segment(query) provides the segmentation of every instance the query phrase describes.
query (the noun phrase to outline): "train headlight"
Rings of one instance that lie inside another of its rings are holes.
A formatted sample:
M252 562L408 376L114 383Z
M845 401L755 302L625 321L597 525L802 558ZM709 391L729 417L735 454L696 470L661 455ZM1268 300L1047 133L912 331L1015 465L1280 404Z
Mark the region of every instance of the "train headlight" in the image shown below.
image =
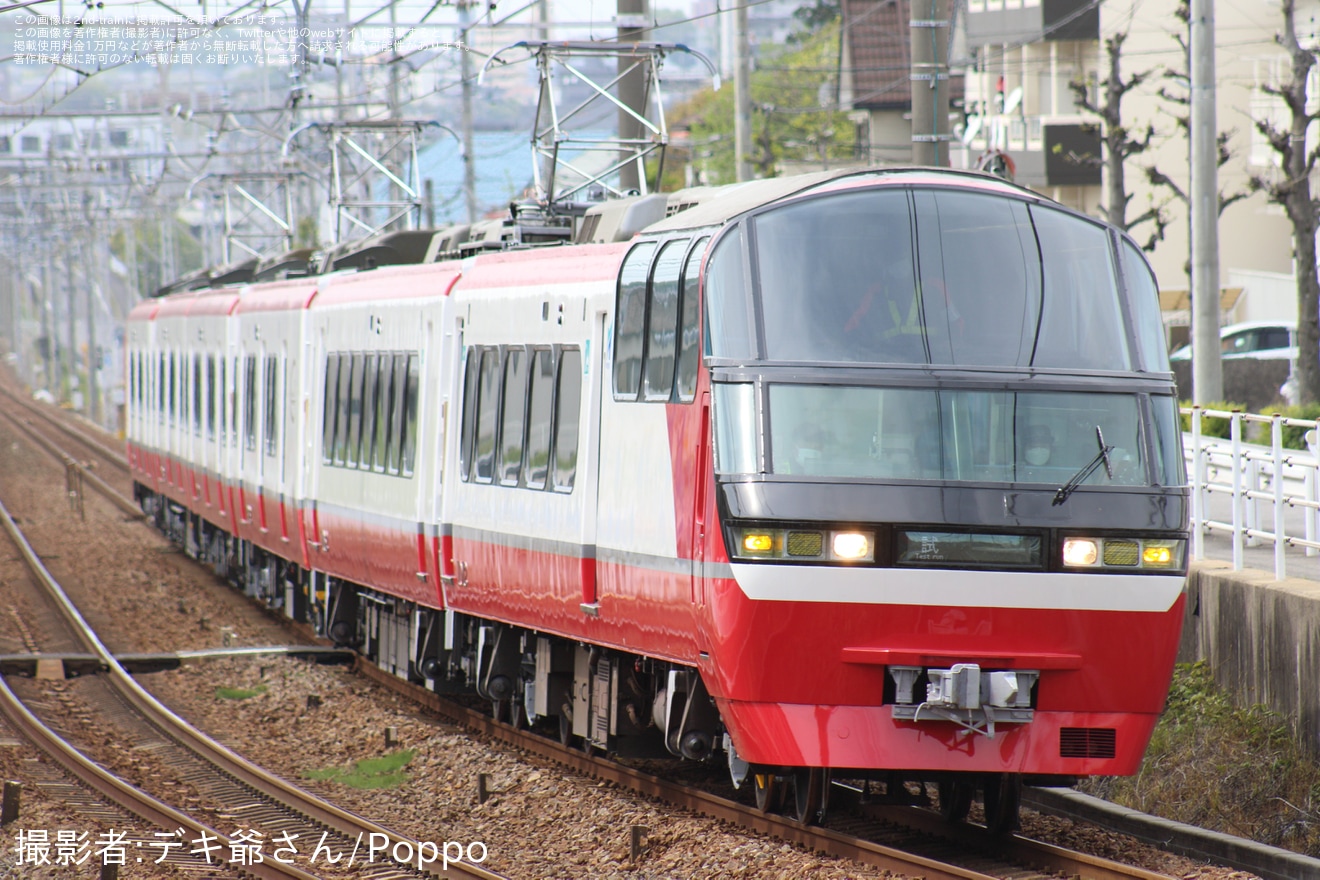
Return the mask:
M1075 538L1066 538L1063 545L1063 563L1068 566L1089 566L1095 564L1099 556L1097 542L1089 539Z
M1176 570L1182 567L1185 554L1185 541L1180 539L1144 539L1128 537L1100 538L1068 537L1063 540L1062 562L1065 567L1116 570Z
M872 559L874 555L873 544L873 537L866 533L847 531L833 532L831 544L834 558L849 561L862 561Z
M763 526L742 526L731 529L729 546L732 558L808 563L834 562L843 563L857 563L874 562L876 553L876 537L873 531L849 530L828 530L805 528L767 528Z

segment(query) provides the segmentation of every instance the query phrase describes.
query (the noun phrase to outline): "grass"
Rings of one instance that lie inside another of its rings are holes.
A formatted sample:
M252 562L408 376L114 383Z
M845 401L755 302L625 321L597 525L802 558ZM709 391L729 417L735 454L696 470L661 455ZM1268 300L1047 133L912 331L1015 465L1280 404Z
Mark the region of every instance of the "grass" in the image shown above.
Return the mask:
M216 689L216 695L218 699L233 700L243 700L264 694L267 690L267 686L263 684L259 684L254 688L249 689L220 687Z
M415 750L401 750L380 757L360 760L351 769L329 768L305 772L303 777L313 781L332 781L357 789L373 789L398 787L406 782L408 777L405 768L415 755Z
M1177 666L1164 714L1155 730L1140 772L1134 777L1099 777L1087 781L1081 789L1137 810L1312 855L1320 855L1320 767L1302 749L1285 719L1263 707L1236 708L1215 684L1209 668L1202 662Z

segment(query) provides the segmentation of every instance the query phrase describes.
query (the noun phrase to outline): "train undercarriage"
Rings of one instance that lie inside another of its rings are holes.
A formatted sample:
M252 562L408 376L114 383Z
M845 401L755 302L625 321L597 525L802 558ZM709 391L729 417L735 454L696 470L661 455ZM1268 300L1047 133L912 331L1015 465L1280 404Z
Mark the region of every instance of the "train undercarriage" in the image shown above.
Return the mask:
M441 694L474 696L488 703L495 718L521 728L534 727L566 745L628 758L679 758L692 761L727 764L734 786L749 792L758 809L812 824L824 820L833 792L845 791L866 801L936 807L950 823L965 821L979 796L987 829L999 835L1017 828L1023 781L1021 774L919 773L755 765L741 760L725 732L715 704L696 669L587 644L449 610L429 608L302 567L234 537L178 504L137 486L139 504L158 529L194 559L205 564L246 595L342 647L351 647L386 672ZM1068 784L1073 780L1031 780L1035 783Z

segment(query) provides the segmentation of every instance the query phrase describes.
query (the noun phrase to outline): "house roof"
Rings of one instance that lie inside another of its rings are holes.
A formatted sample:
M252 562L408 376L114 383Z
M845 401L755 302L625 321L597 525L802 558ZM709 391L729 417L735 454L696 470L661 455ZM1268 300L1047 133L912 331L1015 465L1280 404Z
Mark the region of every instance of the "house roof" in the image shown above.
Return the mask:
M842 0L844 31L852 73L852 106L858 109L885 110L911 110L911 93L909 77L911 69L910 36L911 0ZM950 100L960 99L964 92L962 71L953 71L950 80Z

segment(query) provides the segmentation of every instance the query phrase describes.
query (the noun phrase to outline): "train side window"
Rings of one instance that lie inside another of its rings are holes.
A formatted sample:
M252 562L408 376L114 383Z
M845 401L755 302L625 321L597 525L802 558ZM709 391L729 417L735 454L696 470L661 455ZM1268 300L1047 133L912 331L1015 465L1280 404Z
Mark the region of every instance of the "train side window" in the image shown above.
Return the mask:
M216 391L216 360L213 355L207 357L206 368L206 415L207 435L209 439L215 439L216 433L216 414L219 407L219 401Z
M473 442L475 433L476 395L478 386L480 350L476 347L468 347L465 369L461 435L460 442L460 475L465 482L471 478L471 465L473 453Z
M178 408L177 404L178 398L178 391L177 386L179 379L179 355L171 354L168 359L169 364L168 391L168 406L169 424L174 425Z
M577 464L580 410L583 376L581 351L574 349L563 350L560 362L556 399L554 450L555 462L554 489L560 492L571 492L574 484Z
M377 354L370 353L365 356L363 398L362 396L361 433L357 459L360 468L367 469L373 465L372 445L374 437L376 416L376 393L378 381L377 366Z
M237 448L239 443L238 406L239 361L237 357L230 359L228 366L229 371L227 388L226 401L228 423L229 443L232 447Z
M377 389L375 427L372 460L373 471L385 473L393 419L393 368L394 356L390 353L384 353L379 356L377 367Z
M551 443L552 405L554 378L554 353L547 349L538 349L534 353L530 378L531 382L525 460L525 484L528 488L545 489Z
M264 392L264 447L266 455L274 456L278 447L278 421L276 417L278 396L277 375L277 360L275 356L267 356L265 363Z
M344 466L348 428L350 418L350 407L349 400L352 372L352 355L341 354L338 380L335 428L333 450L333 465Z
M681 402L691 402L695 397L699 359L700 323L699 296L699 272L703 253L710 240L708 236L700 239L688 255L681 282L681 302L678 334L679 348L676 369L676 397Z
M636 400L639 392L645 344L646 304L646 285L651 257L656 247L655 242L643 242L634 247L626 256L619 274L615 312L614 367L614 396L616 400Z
M257 446L257 430L256 419L257 415L256 400L257 360L255 356L249 356L245 359L244 398L244 427L245 445L247 449L255 451Z
M644 381L644 399L648 401L668 401L672 395L675 361L679 298L679 278L688 239L667 241L656 258L648 290L648 337Z
M403 432L405 424L406 386L408 359L406 355L399 353L394 357L394 386L393 423L391 427L391 440L389 445L387 461L387 472L396 475L400 473L400 462L403 443Z
M159 423L164 423L166 410L165 401L165 390L167 386L167 369L165 355L157 352L157 379L153 397Z
M473 465L473 476L476 481L488 483L492 481L494 466L494 459L497 419L500 364L500 352L492 347L484 351L482 355L477 398L476 426L477 430Z
M355 468L358 462L358 451L360 447L362 414L365 355L356 353L352 358L351 375L348 402L349 423L344 458L346 467Z
M202 369L202 359L200 355L194 355L192 359L192 411L191 416L195 435L200 435L203 418L203 392Z
M510 347L505 358L504 379L500 433L501 441L497 467L500 484L510 486L517 485L521 470L523 455L526 421L527 391L526 353L521 347Z
M408 354L407 359L405 392L403 398L404 412L403 416L401 461L400 468L402 475L406 477L412 476L414 469L420 400L420 355Z
M336 418L336 407L337 399L335 394L338 384L338 375L340 360L338 354L328 354L326 361L323 406L322 447L322 460L324 464L330 464L332 460L334 429Z

